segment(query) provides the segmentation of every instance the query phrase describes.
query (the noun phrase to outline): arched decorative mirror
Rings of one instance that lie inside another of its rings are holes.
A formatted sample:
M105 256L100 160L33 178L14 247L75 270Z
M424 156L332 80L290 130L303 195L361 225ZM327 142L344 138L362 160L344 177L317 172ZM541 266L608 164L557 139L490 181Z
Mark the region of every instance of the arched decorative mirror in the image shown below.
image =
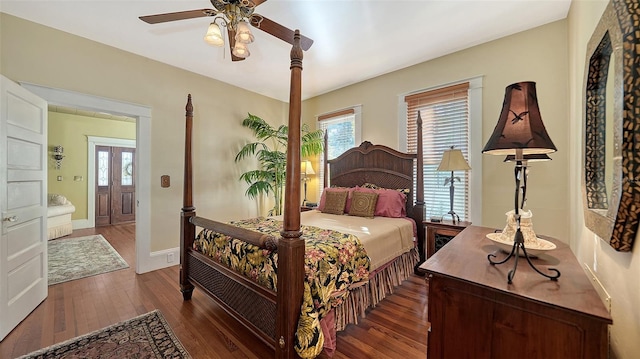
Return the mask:
M635 0L611 0L604 13L588 45L584 95L585 115L584 119L583 180L583 200L586 226L618 251L631 251L638 229L640 213L640 84L640 62L639 19L640 11Z

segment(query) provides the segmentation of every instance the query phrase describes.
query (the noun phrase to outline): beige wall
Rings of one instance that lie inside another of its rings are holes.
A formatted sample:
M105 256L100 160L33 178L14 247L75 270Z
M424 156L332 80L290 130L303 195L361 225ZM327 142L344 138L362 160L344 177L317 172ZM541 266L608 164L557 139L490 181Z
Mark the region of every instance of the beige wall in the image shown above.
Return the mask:
M611 311L614 323L611 327L611 358L637 358L640 351L640 312L638 308L640 301L640 282L638 278L640 271L640 238L636 238L633 252L621 253L612 249L607 242L599 238L584 226L581 188L582 136L582 121L584 115L583 92L587 45L608 2L604 1L579 1L573 0L569 16L570 71L569 75L570 93L569 109L570 133L577 134L570 137L570 182L571 194L570 199L571 225L571 246L580 263L589 266L611 297Z
M362 103L362 139L400 149L398 122L398 96L409 92L441 85L477 76L483 76L482 147L496 126L506 86L519 81L535 81L543 120L549 134L559 151L551 155L554 160L532 166L529 182L527 207L534 213L534 225L537 233L553 236L568 243L569 230L567 224L569 220L568 206L569 124L567 117L568 88L567 84L568 66L567 21L558 21L532 30L520 33L391 73L316 97L304 102L303 120L312 124L316 115ZM482 223L474 223L503 229L505 222L505 212L513 208L514 190L513 166L505 164L500 156L482 155Z
M64 195L75 205L76 211L72 216L72 220L87 219L87 205L88 175L87 171L88 165L88 143L87 136L95 136L128 139L135 139L136 124L131 122L119 121L48 111L48 140L50 151L52 146L63 145L65 157L60 169L55 169L51 160L48 170L48 193L55 193ZM83 180L75 180L75 176L81 176ZM62 176L62 181L58 181L58 176Z
M506 85L521 81L536 81L543 120L551 137L558 148L551 161L531 168L528 208L534 212L534 225L538 233L550 235L570 243L579 260L593 268L612 297L612 349L617 358L631 358L640 351L640 315L636 305L640 302L640 285L636 277L640 270L640 251L618 254L584 227L580 189L581 99L586 44L605 6L606 2L573 0L569 20L560 21L420 64L305 101L303 108L303 120L314 125L314 115L362 103L363 115L363 139L399 148L397 108L399 94L476 76L484 76L482 138L485 142L495 127ZM0 19L0 72L13 80L30 82L150 106L152 110L152 251L178 246L178 215L181 204L182 186L184 106L187 92L193 94L195 107L195 205L201 215L222 220L253 216L258 213L257 205L244 196L245 187L237 181L239 174L249 169L233 164L233 157L241 145L250 138L250 133L240 126L240 120L249 112L258 114L272 123L285 122L286 104L226 84L84 39L1 14ZM482 223L475 223L499 228L504 225L504 212L511 208L513 200L512 167L503 163L501 158L486 155L482 157L483 185ZM161 189L159 179L162 174L172 175L171 188Z
M195 205L200 215L225 220L256 216L258 212L257 204L244 196L246 188L238 179L240 174L251 168L250 160L239 166L233 162L235 154L243 144L251 139L251 133L240 125L247 112L258 114L274 125L283 124L287 117L284 103L208 78L76 36L49 28L2 13L0 17L0 73L15 81L23 81L151 107L151 209L151 251L179 247L179 215L182 204L185 106L187 94L192 94L194 103L194 119ZM160 175L171 175L171 188L160 188ZM288 59L283 59L283 66L289 66Z

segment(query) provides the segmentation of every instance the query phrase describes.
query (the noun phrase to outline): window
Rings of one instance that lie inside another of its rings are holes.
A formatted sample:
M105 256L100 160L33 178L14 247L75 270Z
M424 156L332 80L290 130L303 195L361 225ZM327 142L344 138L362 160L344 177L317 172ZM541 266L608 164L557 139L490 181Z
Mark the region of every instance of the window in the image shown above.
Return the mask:
M122 156L121 161L122 166L121 175L121 186L129 186L133 185L133 152L122 151L121 156Z
M471 108L470 104L471 82L465 82L454 85L422 91L404 96L404 100L406 108L406 143L408 152L416 152L416 123L419 112L423 122L423 144L424 198L427 219L432 216L449 218L445 215L450 211L449 185L445 185L445 180L451 177L451 172L441 172L437 171L444 151L452 146L461 151L473 169L480 168L480 163L476 167L470 159L471 145ZM455 182L455 191L453 207L454 212L459 215L461 220L472 220L470 215L471 181L471 171L457 171L453 174L461 180Z
M324 131L327 135L328 144L326 149L328 152L328 159L336 158L347 150L360 144L361 129L360 124L361 106L354 106L354 107L318 116L318 128ZM323 191L324 178L324 152L320 156L320 168L318 172L319 188L318 199Z
M98 186L109 186L109 180L110 176L109 171L109 151L98 151Z

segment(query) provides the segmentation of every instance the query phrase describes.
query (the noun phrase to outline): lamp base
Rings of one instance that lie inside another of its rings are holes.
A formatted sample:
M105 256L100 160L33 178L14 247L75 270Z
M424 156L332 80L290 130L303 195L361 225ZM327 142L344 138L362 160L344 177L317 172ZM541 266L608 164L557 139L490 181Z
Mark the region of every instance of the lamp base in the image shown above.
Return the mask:
M307 178L305 177L303 178L304 186L304 197L302 202L302 206L306 206L307 202Z
M460 222L460 217L452 210L450 210L447 214L451 215L452 217L452 222L455 224Z
M515 257L513 269L509 271L507 276L508 284L511 284L517 269L519 257L523 256L534 270L541 275L554 281L557 281L561 274L560 271L554 268L548 268L548 270L554 272L552 275L546 274L537 269L530 259L534 256L530 256L526 249L527 245L531 245L533 241L538 241L531 227L531 213L526 214L526 225L524 225L528 238L525 239L522 229L521 216L513 211L507 212L507 225L501 235L513 236L513 244L510 252L508 256L502 260L496 262L491 258L496 258L496 254L490 254L486 257L491 265L502 264L508 261L511 257ZM556 248L554 244L550 249Z
M533 229L532 220L533 214L529 211L520 210L520 215L519 227L522 233L524 240L524 245L527 249L530 257L533 257L542 252L555 249L556 245L551 242L545 240L537 237ZM513 245L518 223L515 212L516 211L512 210L505 214L507 218L505 228L500 232L487 234L487 238L491 240L506 253L510 253ZM524 253L520 252L521 256Z

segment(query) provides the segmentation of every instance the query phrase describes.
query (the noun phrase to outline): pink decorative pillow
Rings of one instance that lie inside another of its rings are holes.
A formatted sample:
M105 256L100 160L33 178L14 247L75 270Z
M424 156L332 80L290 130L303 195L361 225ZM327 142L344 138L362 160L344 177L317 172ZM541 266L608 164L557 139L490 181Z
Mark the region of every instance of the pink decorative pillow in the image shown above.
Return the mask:
M348 213L350 209L351 201L352 194L355 188L341 187L330 187L324 189L321 196L317 209L322 212L326 205L326 197L328 192L338 192L347 191L348 193L347 199L345 204L344 213Z
M406 217L406 204L407 198L406 194L393 189L380 189L378 193L379 194L378 201L376 208L376 214L374 215L380 216L397 218L400 217Z
M376 216L390 217L395 218L406 217L406 195L399 191L392 189L382 189L356 188L356 191L361 192L377 193L378 197L374 214Z

